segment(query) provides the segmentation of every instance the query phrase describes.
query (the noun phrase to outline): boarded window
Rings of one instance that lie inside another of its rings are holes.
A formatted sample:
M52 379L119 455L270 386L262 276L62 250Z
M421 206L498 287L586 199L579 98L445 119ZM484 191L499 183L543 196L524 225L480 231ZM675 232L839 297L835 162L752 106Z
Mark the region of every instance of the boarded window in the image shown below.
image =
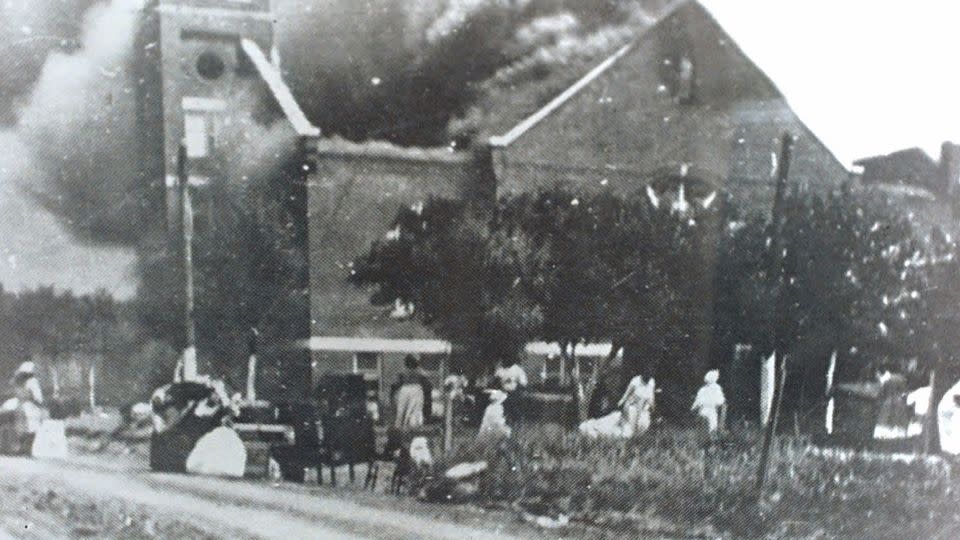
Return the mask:
M184 116L184 139L188 158L200 158L207 157L210 152L208 124L206 115L201 114L189 113Z

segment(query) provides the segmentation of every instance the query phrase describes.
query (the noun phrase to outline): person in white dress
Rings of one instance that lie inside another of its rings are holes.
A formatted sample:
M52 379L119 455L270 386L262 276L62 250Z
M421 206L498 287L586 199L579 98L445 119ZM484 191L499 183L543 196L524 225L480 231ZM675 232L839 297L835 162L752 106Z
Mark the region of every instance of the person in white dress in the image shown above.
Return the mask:
M691 409L702 419L707 428L708 433L714 433L724 425L726 413L726 402L722 387L718 384L719 376L719 370L711 370L704 376L704 384L698 391Z
M507 394L500 390L488 390L490 400L484 411L478 435L481 438L490 438L497 439L511 436L512 430L507 424L503 406L504 402L507 398Z
M47 415L42 391L36 375L36 366L34 362L27 361L20 364L10 383L12 396L3 403L0 409L11 414L14 419L14 431L19 439L17 453L29 453L34 439Z
M654 405L655 383L653 378L645 382L641 376L636 376L631 380L618 404L619 408L605 416L586 420L580 424L579 429L580 433L588 437L597 438L601 437L626 439L643 434L649 429Z
M940 445L943 452L952 455L960 455L960 381L959 381L951 387L941 399L937 408L937 417Z
M645 433L650 428L655 396L655 380L651 377L649 381L645 382L642 376L638 375L631 380L624 394L618 404L623 412L622 424L623 436L627 438Z

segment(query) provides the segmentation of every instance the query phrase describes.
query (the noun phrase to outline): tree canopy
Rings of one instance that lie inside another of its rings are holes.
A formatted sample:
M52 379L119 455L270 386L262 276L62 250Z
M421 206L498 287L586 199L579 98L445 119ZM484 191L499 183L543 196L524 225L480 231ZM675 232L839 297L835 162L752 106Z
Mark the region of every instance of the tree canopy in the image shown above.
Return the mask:
M773 253L771 221L761 216L743 217L733 201L713 194L682 202L663 193L582 193L560 188L503 198L491 209L480 211L458 201L430 200L421 210L401 209L394 230L354 263L353 283L373 289L372 302L391 305L397 298L416 307L415 316L445 338L466 346L476 360L474 368L489 369L497 359L518 354L526 341L551 340L572 353L577 344L610 341L615 351L625 347L624 373L645 372L658 378L683 403L708 366L725 366L736 344L751 344L756 356L769 354L774 345L788 356L792 375L820 382L831 352L840 353L840 378L857 379L879 360L924 357L921 363L954 350L955 295L960 293L960 266L955 261L953 243L943 235L923 238L894 204L864 191L842 190L825 195L794 191L785 195L779 253ZM810 383L801 393L822 394L822 382ZM781 258L779 275L771 275L773 257Z

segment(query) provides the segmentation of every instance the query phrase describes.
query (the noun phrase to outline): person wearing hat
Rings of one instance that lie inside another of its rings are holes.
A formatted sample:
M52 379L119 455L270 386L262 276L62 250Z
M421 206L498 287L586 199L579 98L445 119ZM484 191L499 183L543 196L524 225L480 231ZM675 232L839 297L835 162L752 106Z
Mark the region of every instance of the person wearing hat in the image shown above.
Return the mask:
M20 453L29 452L34 438L45 415L43 407L43 393L36 375L36 367L34 362L27 361L20 364L13 376L11 381L12 395L2 406L3 410L16 412L15 430L19 440L19 449Z
M704 384L698 391L691 409L696 412L706 425L708 433L714 433L725 424L726 408L726 402L722 387L718 384L719 376L719 370L709 370L704 377Z

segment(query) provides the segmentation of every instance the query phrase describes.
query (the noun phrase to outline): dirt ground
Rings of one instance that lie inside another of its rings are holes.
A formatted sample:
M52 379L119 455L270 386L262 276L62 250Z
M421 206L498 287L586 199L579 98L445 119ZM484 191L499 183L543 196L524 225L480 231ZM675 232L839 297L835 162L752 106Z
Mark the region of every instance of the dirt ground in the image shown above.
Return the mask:
M480 508L427 505L410 499L362 491L359 485L337 487L305 486L246 480L231 480L148 473L143 454L106 452L101 454L76 456L66 461L41 461L0 456L0 538L49 539L96 538L184 538L188 539L249 538L411 539L560 538L583 535L584 531L546 531L529 526L510 513L486 511Z

